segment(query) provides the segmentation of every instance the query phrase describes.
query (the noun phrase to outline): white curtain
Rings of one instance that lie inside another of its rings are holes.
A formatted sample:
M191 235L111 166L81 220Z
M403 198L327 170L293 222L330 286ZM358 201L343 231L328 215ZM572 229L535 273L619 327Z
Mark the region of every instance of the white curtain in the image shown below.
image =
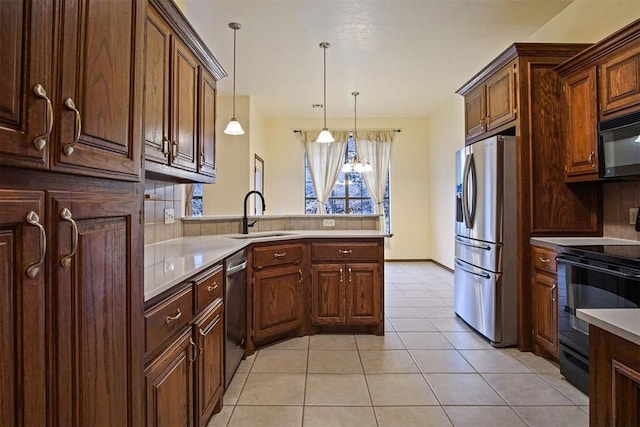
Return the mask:
M370 131L358 132L356 143L356 152L361 161L365 163L368 162L372 165L372 172L363 172L363 177L368 190L374 202L374 212L382 215L379 224L379 231L386 231L386 216L383 205L385 190L389 173L392 143L395 137L395 132L391 130L381 130L379 131Z
M317 214L326 214L326 203L338 177L345 158L345 154L349 133L345 131L338 131L332 132L336 142L328 144L315 142L319 132L313 132L301 131L301 139L304 146L309 169L315 191L318 204Z

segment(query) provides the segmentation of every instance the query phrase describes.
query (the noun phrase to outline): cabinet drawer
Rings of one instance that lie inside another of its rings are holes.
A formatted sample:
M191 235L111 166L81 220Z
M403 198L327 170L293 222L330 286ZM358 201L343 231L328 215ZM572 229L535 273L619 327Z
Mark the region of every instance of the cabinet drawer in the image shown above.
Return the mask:
M355 260L359 261L364 260L369 260L378 261L381 256L381 251L380 246L376 243L351 243L353 242L337 243L334 242L330 243L312 243L312 260Z
M547 271L556 274L556 252L552 250L544 248L538 247L532 247L532 260L534 268L537 269Z
M293 263L298 263L302 262L303 256L303 244L288 244L286 245L259 247L253 249L254 267L259 268L274 265Z
M170 337L173 333L189 323L193 316L193 306L192 297L193 293L191 288L187 288L167 300L163 301L152 307L145 314L145 324L146 334L145 351L149 352L153 350L160 344Z
M210 270L205 274L195 280L196 304L196 312L202 309L218 298L222 298L223 292L223 270L221 265Z

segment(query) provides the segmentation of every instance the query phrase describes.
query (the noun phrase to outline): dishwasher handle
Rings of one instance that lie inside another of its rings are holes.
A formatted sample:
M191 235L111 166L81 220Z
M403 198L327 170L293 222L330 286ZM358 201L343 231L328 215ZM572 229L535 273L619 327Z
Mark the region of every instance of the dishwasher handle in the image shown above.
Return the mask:
M247 260L244 260L242 263L234 265L228 268L225 275L229 276L238 272L246 269L247 265Z

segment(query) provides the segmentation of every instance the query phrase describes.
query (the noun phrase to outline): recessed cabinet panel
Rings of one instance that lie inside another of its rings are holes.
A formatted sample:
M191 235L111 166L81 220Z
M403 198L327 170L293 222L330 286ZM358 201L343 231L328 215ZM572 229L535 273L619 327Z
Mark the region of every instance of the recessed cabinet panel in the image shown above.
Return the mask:
M347 270L347 286L349 290L347 293L347 309L348 317L347 322L350 324L360 324L367 325L379 323L381 320L381 294L380 277L378 264L354 264L346 266Z
M514 81L515 71L515 65L508 65L498 72L486 82L486 130L494 129L516 118L515 99L515 85Z
M312 267L312 320L314 324L342 324L346 321L345 286L345 269L343 265L329 264L314 264Z
M199 124L199 145L200 143L199 173L208 176L215 176L215 144L216 140L215 136L216 112L216 85L215 81L211 75L201 68L200 79L200 95Z
M486 103L485 96L485 86L481 85L470 92L465 97L465 136L467 140L475 137L483 133L485 128L485 122L486 112L485 107Z
M601 99L601 115L604 116L635 105L640 104L640 45L636 47L617 55L606 61L600 67L599 91Z

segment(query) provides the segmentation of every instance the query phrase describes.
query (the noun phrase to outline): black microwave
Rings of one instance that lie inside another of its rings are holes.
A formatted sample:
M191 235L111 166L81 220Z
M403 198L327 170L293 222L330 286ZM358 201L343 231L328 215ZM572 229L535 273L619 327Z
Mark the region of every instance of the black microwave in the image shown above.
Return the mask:
M612 178L630 176L640 176L640 112L639 112L601 122L598 125L598 139L599 173L599 178Z

